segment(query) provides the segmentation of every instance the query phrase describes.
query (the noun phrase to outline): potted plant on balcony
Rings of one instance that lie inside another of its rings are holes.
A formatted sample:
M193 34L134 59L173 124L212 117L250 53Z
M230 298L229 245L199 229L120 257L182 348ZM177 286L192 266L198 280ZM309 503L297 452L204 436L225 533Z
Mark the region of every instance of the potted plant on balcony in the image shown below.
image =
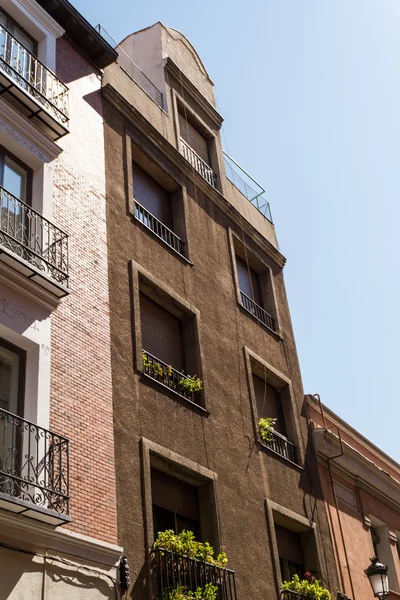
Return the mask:
M267 443L273 441L273 427L276 422L276 418L267 417L265 418L260 418L258 424L259 431L262 441Z
M165 598L168 598L168 600L216 600L217 598L218 588L210 583L208 583L203 587L199 587L194 591L187 590L183 585L177 585L174 589L165 592Z
M221 553L214 557L214 548L207 542L200 542L196 541L194 533L188 530L185 530L178 534L171 530L167 530L163 532L159 532L157 538L154 543L153 548L168 551L201 561L209 563L221 568L226 567L228 561L225 553Z
M301 580L297 574L295 574L290 581L283 582L282 587L282 591L295 592L297 595L316 600L331 600L331 595L328 589L324 588L316 578L308 572L306 572ZM284 600L291 600L291 596L290 593L286 594L282 594Z

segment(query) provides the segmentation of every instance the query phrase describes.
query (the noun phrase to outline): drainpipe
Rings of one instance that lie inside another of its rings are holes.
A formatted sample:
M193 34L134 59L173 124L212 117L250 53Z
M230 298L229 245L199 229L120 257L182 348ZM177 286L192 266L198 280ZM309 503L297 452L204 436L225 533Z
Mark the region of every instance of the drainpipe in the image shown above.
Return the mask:
M330 482L333 494L336 511L345 557L346 565L347 566L352 596L353 600L356 600L349 560L345 542L344 535L338 501L335 490L333 480L331 466L330 462L344 455L344 447L339 426L335 425L327 427L325 416L321 399L319 394L314 394L313 397L317 399L319 406L323 422L323 427L326 432L335 427L336 427L340 444L341 452L338 454L327 459L328 470ZM341 571L342 584L344 589L344 581L342 572ZM336 539L336 536L333 527L333 534Z

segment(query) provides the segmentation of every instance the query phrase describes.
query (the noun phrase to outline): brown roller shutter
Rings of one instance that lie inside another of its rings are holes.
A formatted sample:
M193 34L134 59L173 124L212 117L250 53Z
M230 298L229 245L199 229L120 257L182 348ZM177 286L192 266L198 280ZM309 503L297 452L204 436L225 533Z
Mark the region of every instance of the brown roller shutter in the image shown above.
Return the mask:
M258 305L262 307L262 299L260 286L258 274L254 270L247 266L246 262L240 258L236 256L238 278L239 280L239 286L240 290L244 292L247 296L254 300Z
M265 418L269 417L277 419L273 429L286 436L282 409L279 391L277 390L260 378L253 374L253 383L257 406L258 418Z
M279 525L275 525L275 529L278 549L279 557L284 558L292 562L302 565L304 564L304 560L302 548L300 535Z
M141 293L140 298L141 321L142 333L142 345L144 350L179 371L184 369L182 342L181 333L181 324L180 320L147 297Z
M152 498L152 504L159 507L167 509L194 521L199 521L198 498L197 488L180 480L170 476L156 469L152 469L151 474Z
M171 207L168 192L161 186L137 164L133 162L133 191L135 200L145 207L149 212L170 229L172 229L172 220Z
M210 160L207 141L195 128L191 123L186 120L185 116L178 112L179 116L179 120L180 134L185 141L202 159L207 165L210 165Z

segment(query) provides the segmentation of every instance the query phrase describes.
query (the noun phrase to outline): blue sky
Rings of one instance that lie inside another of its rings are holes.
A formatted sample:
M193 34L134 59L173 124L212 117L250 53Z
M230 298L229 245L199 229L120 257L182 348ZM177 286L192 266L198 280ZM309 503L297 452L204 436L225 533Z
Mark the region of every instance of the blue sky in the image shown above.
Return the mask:
M181 0L138 2L115 0L112 4L81 0L72 2L94 26L100 22L116 40L159 20L183 32L195 46L215 83L219 110L225 120L223 129L228 151L266 188L278 234L281 250L288 260L285 277L306 393L320 393L324 403L399 462L400 450L397 444L397 420L400 416L398 383L400 334L399 285L400 251L399 247L400 197L400 2L396 0L248 0L244 3L225 0L203 0L197 4Z

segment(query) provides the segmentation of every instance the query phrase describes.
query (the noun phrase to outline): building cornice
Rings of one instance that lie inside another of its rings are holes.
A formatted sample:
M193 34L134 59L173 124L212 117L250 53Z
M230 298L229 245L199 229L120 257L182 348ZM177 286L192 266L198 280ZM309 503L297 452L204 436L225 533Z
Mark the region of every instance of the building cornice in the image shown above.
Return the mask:
M221 128L223 121L222 117L211 104L200 92L172 60L169 56L166 60L165 70L170 74L181 84L184 89L192 98L196 103L206 114L218 129Z
M102 89L103 97L117 110L167 158L170 163L174 166L189 180L195 185L197 189L216 204L220 210L260 247L260 248L278 267L283 268L286 262L285 257L255 228L244 218L241 214L219 191L214 188L201 176L169 141L157 131L141 113L133 106L110 84L106 84Z
M75 558L79 558L110 567L115 566L123 552L122 547L112 544L60 527L54 527L26 517L22 515L14 515L10 512L0 511L0 540L21 548L28 547L67 554Z
M363 491L380 502L385 505L392 510L400 514L400 504L383 493L374 486L368 483L358 476L356 479L356 484L357 488Z
M47 163L57 158L62 151L60 147L24 117L15 110L11 105L7 104L4 100L0 100L0 130L10 136L38 159L41 163Z

